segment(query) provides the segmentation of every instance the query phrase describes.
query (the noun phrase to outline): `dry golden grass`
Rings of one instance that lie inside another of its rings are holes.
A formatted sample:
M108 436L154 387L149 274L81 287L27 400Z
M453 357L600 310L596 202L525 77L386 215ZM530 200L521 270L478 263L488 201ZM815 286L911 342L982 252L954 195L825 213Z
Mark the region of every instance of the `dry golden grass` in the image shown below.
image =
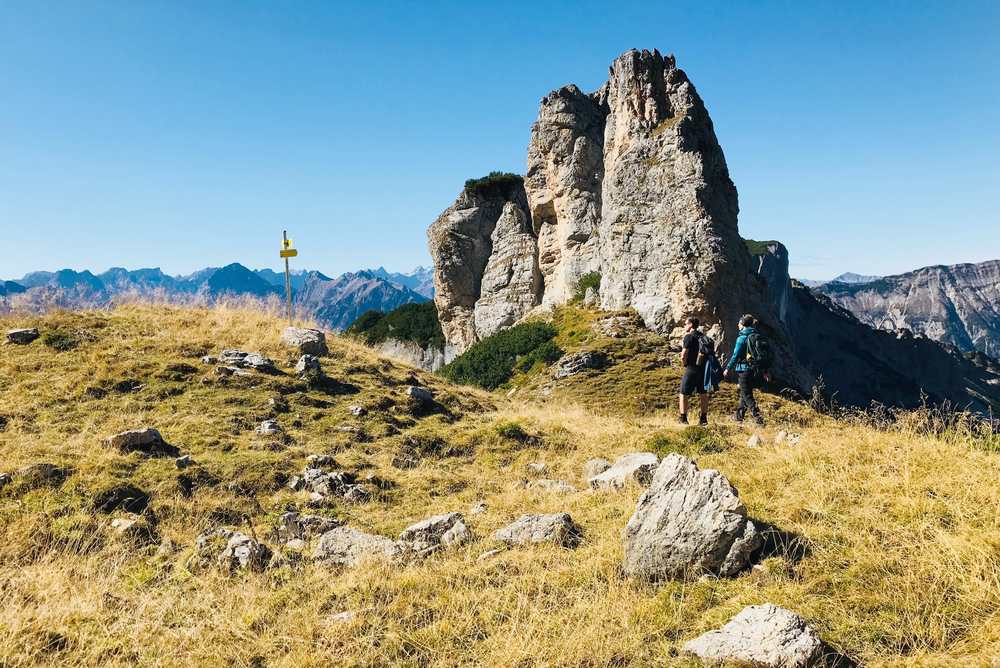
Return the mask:
M676 428L669 373L640 395L642 366L614 371L640 398L619 415L607 403L594 409L596 374L558 387L550 399L506 401L380 359L366 349L337 337L324 369L345 384L340 394L312 391L290 376L218 381L197 358L225 347L261 350L287 370L295 360L278 345L281 323L271 316L237 308L198 309L135 305L109 312L0 319L0 329L29 325L65 332L80 343L62 353L42 343L0 347L0 415L8 419L0 435L0 472L45 460L73 467L75 472L59 487L25 490L10 484L0 495L0 665L165 666L616 666L689 665L676 653L683 641L722 623L746 604L770 601L801 613L835 646L868 665L987 665L1000 654L1000 460L973 435L923 435L903 425L888 430L834 420L777 398L767 400L773 419L760 449L744 447L750 431L723 419L709 430ZM763 569L734 578L647 585L622 578L620 532L635 506L639 489L603 494L583 491L582 466L588 458L648 449L680 451L726 474L739 490L752 517L787 532L789 541L765 560ZM317 452L332 452L344 468L388 477L398 485L373 502L329 510L358 528L391 536L428 515L487 502L487 513L466 518L477 537L470 545L401 567L377 565L344 571L293 561L259 574L192 573L184 566L198 532L227 517L263 537L286 506L302 501L282 483ZM177 549L132 548L117 541L90 504L96 489L127 480L151 493L160 531ZM479 555L496 546L490 534L522 513L566 511L584 528L584 543L574 551L547 547L511 550L480 562ZM119 455L100 444L109 433L149 424L194 457L198 470L218 480L184 497L172 461ZM407 436L441 439L459 454L427 458L415 469L395 470L389 462ZM411 416L399 396L399 385L416 381L432 386L451 415ZM292 439L274 450L251 432L277 394L286 397L292 411L278 416ZM567 480L582 490L566 496L522 488L527 463L546 462L550 477ZM799 446L774 445L771 437L781 427L803 434ZM145 384L137 393L117 393L112 385L131 378ZM525 382L518 396L534 397L537 379ZM363 420L349 414L353 403L370 407ZM177 363L197 367L195 374L169 371ZM356 612L353 622L334 621L342 610ZM337 429L347 424L363 430L360 438ZM109 389L101 399L90 388Z

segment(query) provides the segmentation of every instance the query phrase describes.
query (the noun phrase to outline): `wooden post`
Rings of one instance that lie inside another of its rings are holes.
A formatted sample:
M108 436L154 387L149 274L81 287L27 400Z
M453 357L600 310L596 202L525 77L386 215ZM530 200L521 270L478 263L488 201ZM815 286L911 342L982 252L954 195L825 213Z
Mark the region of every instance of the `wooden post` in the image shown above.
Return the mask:
M290 273L289 258L286 254L285 257L285 281L286 293L287 315L289 326L292 326L292 297ZM287 230L283 230L283 250L288 248Z

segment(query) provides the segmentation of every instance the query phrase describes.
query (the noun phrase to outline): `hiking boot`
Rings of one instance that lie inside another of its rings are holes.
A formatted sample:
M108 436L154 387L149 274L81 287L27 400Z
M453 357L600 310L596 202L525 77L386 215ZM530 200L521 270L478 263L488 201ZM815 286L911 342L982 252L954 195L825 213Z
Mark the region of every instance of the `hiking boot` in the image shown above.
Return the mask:
M681 424L688 424L688 419L686 414L680 414L678 418L678 422Z
M708 424L708 419L706 414L701 414L699 418L699 425L704 426Z
M744 422L744 418L743 416L738 414L734 414L733 418L732 418L735 422L740 423Z
M765 423L762 417L760 416L754 416L754 423L759 426L763 426Z

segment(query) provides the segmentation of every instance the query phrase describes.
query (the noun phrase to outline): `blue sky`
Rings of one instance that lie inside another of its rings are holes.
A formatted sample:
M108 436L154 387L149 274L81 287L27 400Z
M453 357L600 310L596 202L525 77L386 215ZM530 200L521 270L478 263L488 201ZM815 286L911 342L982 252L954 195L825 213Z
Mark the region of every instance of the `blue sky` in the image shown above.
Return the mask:
M4 247L0 277L13 278L35 269L159 266L172 274L237 260L253 267L278 266L278 239L286 227L300 249L299 265L332 273L381 264L400 271L428 261L424 230L453 200L465 179L496 169L523 172L531 123L542 95L569 82L591 91L601 84L614 57L631 46L673 52L705 99L740 195L740 228L744 237L782 239L790 249L793 275L823 279L847 270L885 275L930 264L988 260L1000 256L1000 225L995 204L1000 182L1000 2L923 2L417 3L87 1L6 0L0 4L0 226Z

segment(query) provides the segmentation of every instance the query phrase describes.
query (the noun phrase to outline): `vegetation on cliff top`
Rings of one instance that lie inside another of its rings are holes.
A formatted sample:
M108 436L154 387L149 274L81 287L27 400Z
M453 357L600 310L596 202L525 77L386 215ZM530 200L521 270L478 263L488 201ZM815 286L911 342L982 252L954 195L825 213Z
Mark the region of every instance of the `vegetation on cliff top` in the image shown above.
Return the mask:
M496 194L503 194L511 188L523 184L523 176L516 174L507 172L495 171L491 171L487 176L465 180L464 189L469 192L477 194L484 197Z
M731 423L713 401L712 428L678 427L672 419L678 369L666 358L670 343L641 333L615 339L593 328L608 315L570 308L553 315L554 343L569 350L601 349L614 356L608 369L582 373L553 385L545 372L527 373L510 401L378 358L349 339L333 336L322 368L342 385L315 390L290 373L296 356L280 345L281 319L250 310L133 307L107 312L0 318L0 329L30 326L73 333L79 345L62 352L41 342L0 348L0 473L48 461L70 470L66 478L32 488L13 482L0 490L0 652L3 665L156 666L190 665L291 666L693 666L677 652L683 642L725 622L745 605L768 601L797 611L833 646L869 666L984 665L1000 653L1000 523L999 455L981 433L919 411L890 420L839 421L776 396L765 397L770 425L760 429ZM584 462L640 450L683 453L724 474L738 490L751 518L781 531L756 570L735 577L643 584L621 576L621 533L642 491L635 487L600 494L585 491ZM388 482L367 504L341 502L313 511L390 538L414 521L484 501L487 511L465 517L475 537L469 544L404 565L333 570L286 550L269 538L280 514L307 501L284 485L312 453L333 455L341 469ZM195 572L187 568L195 538L203 529L229 525L251 532L278 552L278 565L262 573ZM94 506L95 494L114 484L133 484L148 493L164 543L139 547L121 542ZM494 553L493 532L524 513L568 512L583 529L583 543L574 551L543 545ZM101 443L111 433L148 424L192 456L193 466L179 471L172 461L117 453ZM230 347L263 352L279 365L275 375L217 376L199 357ZM523 486L531 462L545 462L548 477L570 481L579 491L563 494ZM413 382L432 388L443 412L411 412L400 389ZM270 416L280 421L287 437L278 442L254 434L254 424ZM397 453L416 444L424 455L414 468L393 468ZM779 429L799 434L798 444L777 443ZM764 437L760 447L745 446L751 432Z

